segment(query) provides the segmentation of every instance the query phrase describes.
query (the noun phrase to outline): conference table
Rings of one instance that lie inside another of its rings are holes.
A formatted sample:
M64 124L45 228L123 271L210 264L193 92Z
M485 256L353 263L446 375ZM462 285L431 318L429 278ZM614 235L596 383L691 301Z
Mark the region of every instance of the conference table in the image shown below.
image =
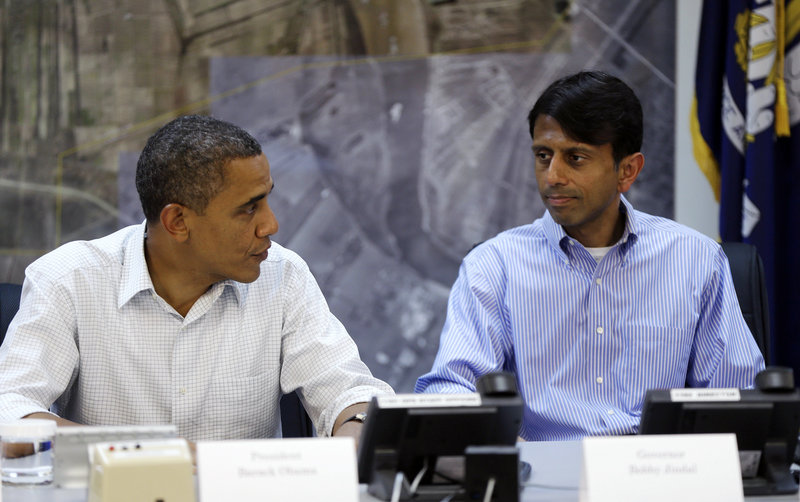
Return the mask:
M520 458L531 465L531 476L524 484L521 497L522 502L577 502L579 498L579 487L582 456L581 441L566 441L564 442L535 442L519 443ZM88 492L84 489L59 489L52 486L22 487L4 485L2 489L2 502L86 502ZM796 494L787 496L746 497L747 502L771 502L800 501L800 495ZM366 485L360 485L360 502L372 502L379 500L367 493Z

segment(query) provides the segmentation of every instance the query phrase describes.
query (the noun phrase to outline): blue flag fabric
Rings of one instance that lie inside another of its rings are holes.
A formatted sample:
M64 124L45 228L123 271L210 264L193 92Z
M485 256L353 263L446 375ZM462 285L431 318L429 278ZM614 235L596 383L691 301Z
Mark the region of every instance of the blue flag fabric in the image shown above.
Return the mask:
M778 189L774 198L778 201L779 218L776 227L781 236L775 240L777 270L775 287L776 309L776 334L778 338L775 345L779 363L794 366L796 376L800 365L800 0L793 0L786 5L785 67L784 75L789 115L790 136L778 139L776 170L776 185Z
M771 349L770 359L775 364L793 367L796 375L800 375L800 299L800 151L800 0L704 0L695 81L695 98L692 109L691 122L695 158L711 185L720 204L720 240L749 242L756 245L764 263L770 305Z

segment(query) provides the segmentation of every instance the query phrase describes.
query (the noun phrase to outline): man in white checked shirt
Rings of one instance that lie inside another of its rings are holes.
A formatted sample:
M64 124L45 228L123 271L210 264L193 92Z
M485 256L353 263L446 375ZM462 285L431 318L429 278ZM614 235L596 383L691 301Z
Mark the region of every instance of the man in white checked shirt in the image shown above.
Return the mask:
M62 424L108 425L133 424L176 424L179 434L190 440L275 437L279 431L279 397L297 389L319 435L359 435L361 414L373 395L393 392L387 384L373 377L358 355L357 347L328 307L304 260L271 240L279 225L267 202L274 185L267 159L253 136L231 124L204 116L184 116L165 125L149 139L137 164L136 184L147 222L126 228L98 240L69 242L27 267L19 312L12 322L0 353L0 421L24 417L51 418Z
M617 78L602 72L581 72L553 82L539 98L528 116L538 189L548 212L531 224L505 231L476 247L465 258L450 295L447 317L433 369L417 381L416 392L474 392L477 377L496 370L513 371L526 404L520 435L525 440L570 440L586 436L636 433L647 388L704 387L752 387L756 373L764 368L764 360L743 318L736 297L727 260L718 243L676 222L636 211L621 194L628 190L642 169L642 106L632 90Z

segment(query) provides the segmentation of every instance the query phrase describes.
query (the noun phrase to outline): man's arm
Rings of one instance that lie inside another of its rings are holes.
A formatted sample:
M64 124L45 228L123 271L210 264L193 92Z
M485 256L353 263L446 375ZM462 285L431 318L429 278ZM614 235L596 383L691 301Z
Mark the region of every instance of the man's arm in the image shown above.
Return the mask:
M26 278L23 285L20 307L6 334L0 354L0 420L11 420L35 413L41 412L51 417L46 411L67 390L78 363L78 351L74 336L76 325L70 296L60 284L41 278L32 264L26 272Z
M286 293L282 341L282 353L283 357L280 373L281 390L285 393L299 388L303 404L320 435L348 435L358 438L361 425L354 423L342 424L346 419L367 408L367 403L374 395L394 393L389 385L373 376L359 356L357 347L339 320L331 313L317 284L304 262L298 260L286 267L285 281Z
M350 420L345 423L345 421L360 413L366 413L368 407L368 403L356 403L346 408L340 413L335 422L333 429L333 436L347 436L355 438L356 448L358 446L363 426L362 422L357 420Z
M26 415L22 418L29 419L43 419L54 420L58 426L80 426L81 424L71 421L50 413L42 412L37 412Z
M700 317L695 336L695 346L687 380L688 385L692 387L753 387L755 375L764 368L764 361L759 349L742 315L735 292L728 262L720 247L714 259L713 271L703 293Z
M482 267L473 266L476 259L465 259L460 268L458 277L451 290L448 302L446 321L440 336L439 349L430 372L420 377L415 385L415 392L449 393L454 392L476 392L475 382L483 374L503 369L510 348L503 320L503 313L497 293L500 280L497 276L489 274L498 270L497 264L491 262L488 267L485 262L490 259L488 251L480 256Z

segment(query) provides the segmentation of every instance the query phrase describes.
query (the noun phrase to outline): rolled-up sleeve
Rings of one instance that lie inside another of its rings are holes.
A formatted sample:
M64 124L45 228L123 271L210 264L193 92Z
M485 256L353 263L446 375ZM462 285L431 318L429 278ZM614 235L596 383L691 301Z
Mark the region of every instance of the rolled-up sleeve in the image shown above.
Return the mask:
M687 384L692 387L724 387L753 388L756 374L765 368L764 360L756 343L742 315L734 287L728 261L720 247L715 257L713 269L703 293L702 308L696 330L692 358L687 378Z
M335 420L346 407L359 402L368 402L375 395L394 393L389 385L374 377L360 358L357 346L338 319L332 314L313 276L304 263L296 261L287 267L286 274L282 339L281 389L284 394L298 389L304 405L316 426L318 435L331 435Z
M508 362L512 348L500 300L502 293L501 288L506 282L503 276L503 271L492 252L483 252L484 261L465 259L460 268L459 275L452 288L448 303L447 317L440 339L440 345L431 371L418 379L414 392L445 393L476 392L476 379L487 373L508 369Z
M68 292L62 287L39 277L35 270L29 269L26 273L19 310L10 325L0 351L0 420L13 420L35 412L46 412L67 390L77 371L79 357L74 335L76 327L74 311Z

